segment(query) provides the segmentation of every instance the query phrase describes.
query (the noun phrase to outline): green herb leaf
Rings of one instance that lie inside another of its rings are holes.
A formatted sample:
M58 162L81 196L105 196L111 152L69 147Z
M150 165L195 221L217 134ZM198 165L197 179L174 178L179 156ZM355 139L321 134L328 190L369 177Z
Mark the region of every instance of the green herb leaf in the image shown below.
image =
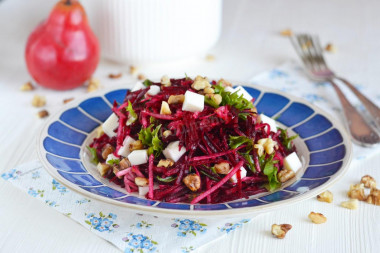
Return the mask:
M272 191L280 187L281 183L278 181L277 176L277 168L273 165L279 161L272 161L273 157L272 155L266 162L264 167L263 172L268 178L268 190Z
M174 181L177 177L170 176L165 178L161 178L160 176L155 177L158 178L156 179L162 182L170 182Z
M206 96L204 96L204 101L206 104L211 106L215 108L219 108L219 104L216 103L215 100L210 97Z
M243 98L243 95L238 95L237 91L233 92L233 93L225 91L225 88L220 84L216 85L213 85L214 91L215 89L215 94L220 94L222 97L222 101L220 105L219 106L229 105L232 106L241 111L242 110L254 108L252 102L247 100L248 99Z
M287 150L291 150L292 146L292 140L296 139L299 135L294 135L290 137L288 137L287 131L288 130L284 129L279 128L281 132L280 137L280 139L283 145Z
M146 79L143 83L144 86L148 87L152 85L153 83L148 79Z
M153 153L156 157L160 155L163 149L163 144L161 140L159 138L158 133L161 127L161 125L157 126L152 132L152 129L154 125L153 124L148 127L144 129L145 128L142 128L138 135L139 136L139 140L145 145L149 147L148 149L148 153L149 155Z
M126 111L127 110L129 114L127 122L126 121L127 126L130 125L136 121L138 117L136 113L133 109L132 105L130 101L128 101L128 106L126 107Z
M215 177L214 177L207 173L202 170L200 170L200 173L203 174L211 179L215 181L221 181Z
M252 155L243 153L240 154L245 158L245 159L247 162L247 164L246 164L251 171L255 173L256 171L256 169Z
M229 145L231 149L235 149L242 145L247 144L247 150L252 150L253 146L253 140L247 137L243 136L229 136Z
M119 159L110 159L112 160L108 160L107 163L107 164L112 165L117 165L121 162L120 161Z
M94 148L89 147L91 146L87 146L88 149L91 155L91 163L96 164L100 163L99 162L99 158L98 160L96 149Z

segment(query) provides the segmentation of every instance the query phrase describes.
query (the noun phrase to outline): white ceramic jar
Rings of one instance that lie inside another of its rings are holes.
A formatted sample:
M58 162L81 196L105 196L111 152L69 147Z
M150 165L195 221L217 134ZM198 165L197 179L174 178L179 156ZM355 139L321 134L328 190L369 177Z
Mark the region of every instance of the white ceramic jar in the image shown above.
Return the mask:
M92 27L99 39L103 56L111 60L132 64L144 64L165 62L182 59L204 53L216 43L220 35L221 30L222 0L81 0L86 10Z

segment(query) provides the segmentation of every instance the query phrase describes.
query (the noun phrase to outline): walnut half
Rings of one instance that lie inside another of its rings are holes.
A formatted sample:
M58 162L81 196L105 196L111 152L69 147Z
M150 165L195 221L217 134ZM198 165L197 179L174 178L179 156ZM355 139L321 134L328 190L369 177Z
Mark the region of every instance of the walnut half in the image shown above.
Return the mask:
M361 183L364 184L364 187L372 189L372 188L376 188L376 181L373 177L369 175L366 175L361 178Z
M294 171L290 170L282 169L284 170L281 170L278 174L278 178L281 183L283 183L295 177L295 175Z
M348 197L353 199L357 199L362 201L366 199L364 191L364 184L355 184L350 186L350 189L348 193Z
M380 206L380 190L375 188L372 188L371 191L366 200L366 202L372 204Z
M279 225L277 224L273 224L271 228L271 231L273 235L280 239L283 239L288 231L293 227L289 224L283 224Z
M190 190L195 192L196 191L200 188L201 181L199 176L195 174L188 174L183 180L183 182Z

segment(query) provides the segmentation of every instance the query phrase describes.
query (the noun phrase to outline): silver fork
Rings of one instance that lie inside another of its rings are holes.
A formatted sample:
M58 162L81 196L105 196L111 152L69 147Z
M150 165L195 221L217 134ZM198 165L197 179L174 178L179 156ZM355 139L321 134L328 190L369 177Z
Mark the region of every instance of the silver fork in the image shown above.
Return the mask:
M350 83L344 79L336 76L333 71L330 70L325 61L322 54L323 51L320 44L318 37L305 34L298 34L291 37L291 41L298 54L302 60L307 70L309 76L312 80L319 81L327 81L331 83L337 94L342 106L350 133L354 141L358 144L364 146L371 146L380 142L380 136L367 122L363 117L348 100L338 86L334 81L336 79L341 80L358 97L373 117L376 124L380 127L380 109L362 94Z

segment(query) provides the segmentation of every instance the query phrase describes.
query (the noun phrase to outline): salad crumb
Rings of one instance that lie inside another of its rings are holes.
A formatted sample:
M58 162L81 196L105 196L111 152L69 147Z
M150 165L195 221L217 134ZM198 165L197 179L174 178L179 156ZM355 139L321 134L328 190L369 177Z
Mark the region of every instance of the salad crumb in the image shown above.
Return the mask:
M21 92L22 91L31 91L35 89L35 88L31 82L28 82L24 84L20 87Z
M49 114L47 110L42 110L40 111L39 111L37 115L38 115L39 118L44 118L49 116Z
M34 96L32 100L32 106L37 107L42 107L46 105L46 100L45 96L35 95Z

